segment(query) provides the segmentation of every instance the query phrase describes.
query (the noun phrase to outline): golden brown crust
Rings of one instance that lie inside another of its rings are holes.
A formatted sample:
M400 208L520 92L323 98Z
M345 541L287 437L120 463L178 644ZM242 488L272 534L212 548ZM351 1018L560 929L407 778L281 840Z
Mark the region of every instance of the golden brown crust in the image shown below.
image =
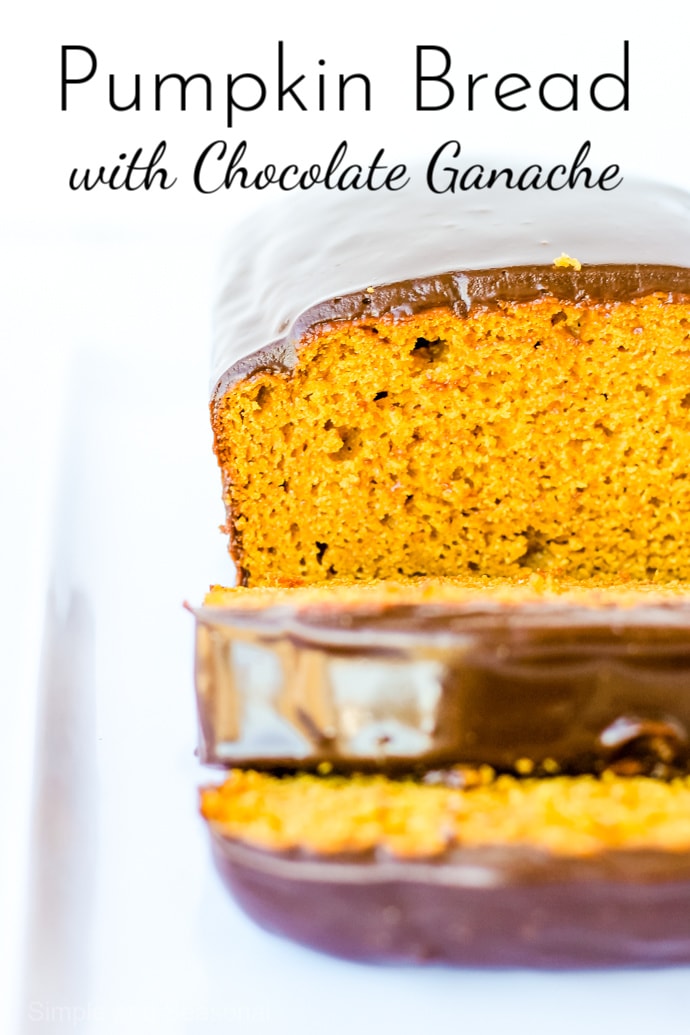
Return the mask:
M237 587L211 586L204 599L204 607L241 611L259 611L266 608L317 609L325 613L338 611L379 610L396 607L428 607L471 608L483 604L509 607L555 605L562 608L621 609L625 611L641 607L690 604L690 584L679 580L628 582L614 576L600 574L584 581L546 572L530 572L529 574L498 577L474 575L381 580L358 582L352 579L338 579L326 584L304 585L277 578L274 584L255 587Z

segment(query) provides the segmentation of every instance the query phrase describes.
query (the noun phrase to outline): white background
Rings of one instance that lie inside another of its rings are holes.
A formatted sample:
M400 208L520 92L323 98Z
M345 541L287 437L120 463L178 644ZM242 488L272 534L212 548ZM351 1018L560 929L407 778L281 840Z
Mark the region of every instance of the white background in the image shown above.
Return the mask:
M615 1023L631 1033L664 1026L690 1006L690 978L683 969L639 974L539 975L367 968L327 960L268 937L244 921L218 888L195 811L195 786L203 777L193 758L192 625L180 602L199 598L208 583L232 578L222 539L214 530L223 518L206 414L210 321L217 249L236 217L274 196L233 190L203 197L191 187L190 172L198 152L213 139L247 140L249 164L325 161L341 139L349 140L352 157L367 162L381 145L394 160L428 154L446 138L460 138L469 161L489 151L567 161L588 138L594 166L611 164L690 187L687 140L689 15L677 4L463 2L390 8L356 0L345 6L298 2L44 2L5 11L0 69L3 122L0 263L2 370L0 381L0 645L0 937L2 1010L25 1030L61 1026L93 1031L369 1032L391 1025L403 1034L440 1026L449 1031L606 1030ZM530 91L524 113L504 113L486 95L469 114L462 93L467 74L520 72L535 82L551 72L578 73L584 85L600 72L621 72L623 39L630 40L630 112L600 113L584 99L581 112L545 112ZM372 81L372 112L275 111L277 40L284 40L289 71L308 74L304 98L314 97L319 57L335 73L365 72ZM72 167L112 165L120 152L149 151L164 138L177 184L173 190L71 192L66 185ZM414 114L414 48L442 44L452 53L457 102L447 111ZM219 104L214 111L152 111L152 76L172 72L210 74ZM225 127L224 76L252 71L265 77L270 93L262 111L240 115L232 132ZM69 93L69 111L60 112L60 46L88 45L100 61L95 79ZM107 75L126 96L134 71L142 75L143 112L113 112L107 105Z

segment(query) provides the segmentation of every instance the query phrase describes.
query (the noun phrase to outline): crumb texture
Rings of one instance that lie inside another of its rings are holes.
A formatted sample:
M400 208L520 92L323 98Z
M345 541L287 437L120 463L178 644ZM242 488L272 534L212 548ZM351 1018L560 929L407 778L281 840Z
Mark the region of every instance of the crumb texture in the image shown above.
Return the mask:
M328 855L379 849L404 858L437 856L452 847L523 846L538 848L557 856L588 856L607 850L657 849L687 852L690 848L690 777L679 777L667 782L646 777L587 776L540 779L496 776L488 766L459 772L461 786L441 786L380 776L328 777L305 774L282 778L252 771L233 770L224 784L201 791L201 814L222 834L262 848L283 851L297 849Z
M499 303L459 319L448 308L327 327L300 344L298 365L291 373L259 372L230 389L214 405L213 422L233 548L247 585L314 584L335 580L406 579L416 576L526 577L533 571L553 572L579 581L603 576L651 582L690 578L690 304L660 294L630 301L577 305L546 298L528 303Z

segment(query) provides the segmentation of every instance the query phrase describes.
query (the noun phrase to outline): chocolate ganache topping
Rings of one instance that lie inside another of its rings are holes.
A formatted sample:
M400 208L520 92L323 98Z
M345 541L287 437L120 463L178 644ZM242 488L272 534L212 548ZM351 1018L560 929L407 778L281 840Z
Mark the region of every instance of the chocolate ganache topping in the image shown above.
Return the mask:
M206 763L276 769L315 769L324 762L340 771L423 772L438 766L487 763L502 771L519 771L521 760L529 759L538 772L544 764L563 772L598 772L608 766L624 765L631 772L664 775L687 771L690 760L690 602L682 595L627 607L603 600L593 606L562 605L552 598L548 603L386 606L380 607L279 607L246 612L232 607L197 609L197 688L201 730L200 757Z
M658 966L690 961L690 864L687 853L655 851L606 852L590 858L562 859L527 848L462 849L440 862L292 858L258 850L213 833L212 840L215 863L224 882L248 914L267 930L337 956L362 960L454 963L475 966L526 966L547 968L653 964Z
M498 187L459 196L431 194L419 169L406 189L398 193L312 194L261 210L236 227L229 241L215 317L212 382L215 397L258 370L269 368L288 370L295 366L298 341L323 325L390 314L394 318L445 305L461 316L474 307L489 306L501 300L528 300L549 294L570 301L629 299L656 292L690 294L690 194L680 189L628 178L614 191L517 192ZM553 267L553 260L564 252L585 264L582 271Z

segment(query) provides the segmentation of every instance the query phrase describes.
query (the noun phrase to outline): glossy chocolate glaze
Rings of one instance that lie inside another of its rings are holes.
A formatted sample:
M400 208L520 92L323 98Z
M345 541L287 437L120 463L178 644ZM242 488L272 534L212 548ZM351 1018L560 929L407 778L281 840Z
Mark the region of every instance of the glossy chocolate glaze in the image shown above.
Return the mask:
M228 247L215 314L212 385L214 400L232 384L266 368L286 371L294 367L299 342L318 328L342 321L376 319L389 313L394 319L437 306L449 306L458 314L502 300L528 300L547 294L569 301L599 301L639 297L655 291L690 294L690 196L682 190L628 178L614 191L519 192L498 188L461 195L433 195L425 188L422 170L412 170L413 182L399 194L382 193L306 195L260 211L235 229ZM582 272L551 265L563 251L588 265Z
M635 771L655 773L687 769L690 762L690 598L679 596L626 607L603 603L596 607L550 602L454 605L425 604L370 607L307 606L242 612L242 608L205 608L197 610L197 686L201 730L200 753L203 762L258 768L313 769L325 761L340 771L422 772L441 765L485 763L510 772L525 757L539 766L547 760L567 772L596 771L627 759ZM263 685L251 686L245 669L235 669L238 645L245 643L266 652L274 664L274 675Z
M550 266L520 266L496 269L455 271L431 277L413 279L362 290L317 303L299 314L285 336L238 360L229 367L216 384L213 396L214 404L235 384L261 371L288 373L297 365L300 342L310 340L311 335L344 323L356 322L364 324L388 317L398 320L430 309L447 308L460 318L478 310L489 309L503 302L528 302L547 297L575 305L604 304L616 301L628 301L658 293L666 294L671 302L690 299L690 268L658 265L607 265L585 266L580 270Z
M690 961L690 856L686 853L654 851L612 851L581 858L558 857L527 848L457 849L447 857L430 862L383 859L356 860L295 857L255 849L212 832L213 855L221 877L247 913L266 929L322 951L348 958L381 962L408 961L500 966L565 967L616 965L662 965Z

